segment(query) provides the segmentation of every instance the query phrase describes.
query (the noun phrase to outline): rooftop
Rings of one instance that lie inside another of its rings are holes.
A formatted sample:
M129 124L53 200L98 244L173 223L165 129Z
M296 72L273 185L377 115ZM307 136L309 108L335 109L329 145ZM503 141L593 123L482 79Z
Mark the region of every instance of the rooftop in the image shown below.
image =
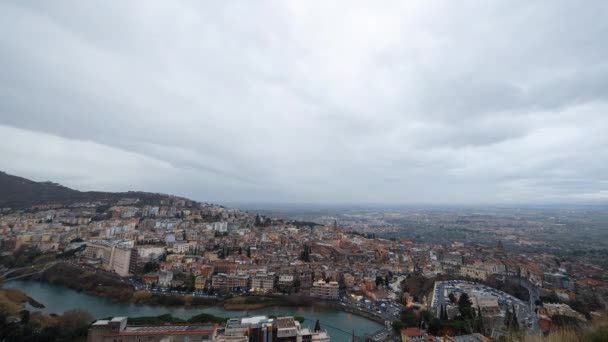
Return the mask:
M281 317L276 319L276 324L277 328L281 329L284 328L291 328L295 327L295 322L293 317Z
M162 333L185 332L212 332L215 330L215 326L210 324L205 324L203 325L170 325L148 326L128 326L120 333Z

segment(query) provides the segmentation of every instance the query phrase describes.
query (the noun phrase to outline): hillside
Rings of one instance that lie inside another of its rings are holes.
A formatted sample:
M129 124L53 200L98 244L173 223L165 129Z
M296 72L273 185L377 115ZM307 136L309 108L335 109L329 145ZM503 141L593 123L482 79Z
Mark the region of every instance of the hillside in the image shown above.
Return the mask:
M100 192L82 192L51 182L37 182L0 171L0 207L25 208L39 204L56 203L67 204L82 201L115 201L125 197L141 199L142 204L151 203L155 203L164 198L169 197L168 195L142 192L124 192L120 193Z

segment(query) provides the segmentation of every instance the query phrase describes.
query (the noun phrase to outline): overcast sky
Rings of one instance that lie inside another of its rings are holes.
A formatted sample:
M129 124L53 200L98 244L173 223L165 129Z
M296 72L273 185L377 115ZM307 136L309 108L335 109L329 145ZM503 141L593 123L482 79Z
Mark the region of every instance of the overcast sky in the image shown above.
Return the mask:
M339 203L466 204L489 203L572 203L608 201L608 1L335 1L0 1L0 170L40 181L49 179L80 190L138 190L173 193L204 201Z

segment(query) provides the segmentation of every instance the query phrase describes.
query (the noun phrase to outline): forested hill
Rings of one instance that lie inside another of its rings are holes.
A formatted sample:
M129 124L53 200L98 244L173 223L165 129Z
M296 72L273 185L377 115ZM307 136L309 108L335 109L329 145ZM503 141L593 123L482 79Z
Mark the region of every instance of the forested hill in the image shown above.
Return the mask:
M66 204L84 201L112 201L119 200L126 197L131 198L138 198L142 204L151 203L155 203L164 198L171 197L168 195L135 191L114 193L108 192L83 192L69 188L53 182L37 182L0 171L0 208L6 207L17 208L26 208L35 205L42 204L57 203Z

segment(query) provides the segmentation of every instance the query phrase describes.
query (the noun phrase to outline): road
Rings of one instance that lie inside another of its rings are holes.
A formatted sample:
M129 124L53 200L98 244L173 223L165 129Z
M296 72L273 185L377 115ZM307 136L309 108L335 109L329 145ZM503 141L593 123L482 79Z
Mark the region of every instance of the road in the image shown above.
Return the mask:
M529 294L529 300L531 321L530 323L531 325L528 330L530 335L539 335L540 331L538 323L538 319L535 311L536 307L536 301L539 300L540 296L538 288L525 279L520 279L520 285L524 287L528 290Z
M435 308L436 314L437 314L437 318L439 318L441 312L441 308L445 303L445 284L442 282L436 282L435 284L431 305L431 307Z

